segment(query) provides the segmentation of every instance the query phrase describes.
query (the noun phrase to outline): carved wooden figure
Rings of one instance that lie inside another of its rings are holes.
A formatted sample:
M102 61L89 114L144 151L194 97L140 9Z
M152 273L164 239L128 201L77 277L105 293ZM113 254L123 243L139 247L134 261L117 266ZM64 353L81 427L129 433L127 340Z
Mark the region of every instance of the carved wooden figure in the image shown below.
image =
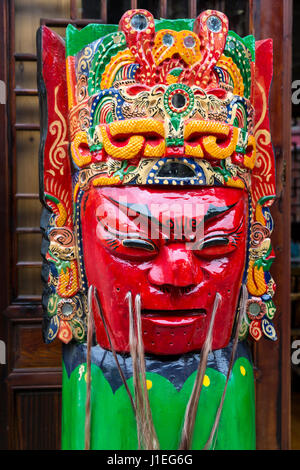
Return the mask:
M248 338L277 340L273 324L275 283L268 272L274 257L270 238L273 226L269 208L275 196L274 158L269 128L268 99L272 75L272 40L256 42L252 35L242 38L228 29L228 18L222 13L208 9L193 20L157 20L146 10L131 10L124 14L118 25L91 24L81 30L68 26L65 41L45 26L38 31L39 77L42 129L40 152L40 193L44 208L42 218L43 239L44 319L44 340L50 342L57 338L63 342L63 409L62 448L67 449L251 449L255 448L255 411L253 371Z

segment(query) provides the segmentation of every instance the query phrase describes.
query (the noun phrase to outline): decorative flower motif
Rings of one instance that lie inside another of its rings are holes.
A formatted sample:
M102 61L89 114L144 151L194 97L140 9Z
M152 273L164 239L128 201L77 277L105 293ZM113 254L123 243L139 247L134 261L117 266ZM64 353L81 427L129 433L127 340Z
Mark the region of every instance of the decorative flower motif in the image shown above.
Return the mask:
M254 339L258 341L263 335L269 339L275 341L277 340L277 336L275 328L271 320L274 317L276 309L274 304L269 296L265 295L263 299L259 298L252 298L247 301L246 312L248 317L251 321L249 328L249 332ZM265 296L266 300L264 298Z
M259 320L263 318L267 311L265 303L259 298L253 298L248 300L246 310L248 316L250 320Z
M80 343L85 340L85 320L83 314L85 308L78 296L75 296L71 298L62 298L55 293L52 293L49 297L47 310L49 315L47 331L45 341L48 343L52 342L56 336L62 341L67 344L73 339Z

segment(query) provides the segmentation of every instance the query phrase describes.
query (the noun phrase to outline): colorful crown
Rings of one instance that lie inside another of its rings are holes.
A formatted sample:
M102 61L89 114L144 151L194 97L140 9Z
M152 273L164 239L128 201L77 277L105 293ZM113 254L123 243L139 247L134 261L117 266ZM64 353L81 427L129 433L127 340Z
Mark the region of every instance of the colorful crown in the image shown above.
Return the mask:
M110 25L92 25L80 31L69 25L67 32L67 70L72 159L78 172L77 186L85 190L91 185L147 184L196 185L222 185L247 188L255 202L263 196L274 194L274 160L268 132L267 99L271 77L269 67L263 89L257 83L259 75L267 72L262 67L262 55L271 51L271 41L256 44L252 35L243 39L228 29L228 20L224 14L210 10L204 12L195 20L154 20L152 15L144 10L131 10L123 15L118 28ZM261 187L263 179L267 180L268 189ZM251 173L259 187L251 182ZM257 148L256 131L260 139Z

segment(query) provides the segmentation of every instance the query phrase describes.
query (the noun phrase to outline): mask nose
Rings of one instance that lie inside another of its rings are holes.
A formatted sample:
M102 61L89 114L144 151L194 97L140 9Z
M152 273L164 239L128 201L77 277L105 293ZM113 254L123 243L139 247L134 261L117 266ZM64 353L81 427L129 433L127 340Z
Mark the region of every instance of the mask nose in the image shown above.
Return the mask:
M155 260L148 274L150 283L160 288L165 286L169 286L177 288L192 288L199 284L202 281L203 275L201 268L195 263L194 256L191 250L186 249L186 247L181 244L172 244L163 246L159 255Z

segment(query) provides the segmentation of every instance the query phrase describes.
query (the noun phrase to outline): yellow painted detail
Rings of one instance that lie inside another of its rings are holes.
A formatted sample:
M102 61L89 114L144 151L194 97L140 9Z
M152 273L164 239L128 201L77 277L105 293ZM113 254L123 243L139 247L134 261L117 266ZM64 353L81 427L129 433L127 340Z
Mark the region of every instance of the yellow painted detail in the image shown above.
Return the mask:
M199 144L195 146L189 145L190 144L185 144L185 154L188 156L203 158L204 156L203 150L201 145Z
M122 121L116 121L108 125L111 136L132 134L139 133L150 133L152 132L164 137L165 133L164 127L164 123L160 121L156 120L152 118L147 118L143 119L129 119Z
M232 155L235 150L238 140L238 128L232 126L232 135L230 141L227 145L223 147L218 145L217 141L218 137L211 135L203 138L202 142L205 150L211 158L220 159L224 159ZM229 131L226 135L228 136Z
M77 182L74 187L73 195L73 199L75 203L76 202L78 193L80 188L79 184Z
M252 148L252 150L250 152L250 156L246 155L245 154L244 161L244 165L251 170L254 168L256 159L256 141L254 136L249 136L248 141L248 148Z
M171 30L166 29L158 31L155 37L154 45L152 51L156 65L158 65L167 59L170 59L173 55L178 54L184 61L187 65L192 65L200 61L202 57L200 50L200 41L198 36L193 32L184 30L178 32ZM184 41L187 36L192 37L194 41L194 47L185 47ZM166 45L163 43L163 39L166 34L172 36L173 43L170 45Z
M169 73L166 78L166 81L168 85L170 85L178 82L179 81L179 77L177 76L175 76Z
M57 293L62 297L72 297L78 290L78 279L77 262L74 260L70 262L70 267L61 270L59 277L57 289Z
M149 144L146 144L143 154L148 157L160 157L164 156L165 152L165 139L158 144L159 145L153 146Z
M185 151L187 155L200 158L204 157L203 148L212 158L223 159L231 156L236 146L238 139L238 129L215 121L195 120L190 120L185 125L184 131ZM221 137L225 138L229 136L232 128L232 137L228 146L223 148L217 144L217 138ZM190 145L187 141L193 134L199 134L200 143L194 146ZM215 134L213 135L207 135L209 134Z
M135 59L133 55L128 48L123 51L119 51L117 55L113 57L111 61L107 65L101 79L101 89L107 89L111 88L117 73L121 68L127 65L134 63Z
M246 374L246 369L242 366L240 366L240 371L243 376L247 375Z
M230 126L221 123L216 121L196 120L190 120L185 124L184 133L184 140L188 139L192 134L197 133L204 134L212 133L223 136L228 136L230 130Z
M84 147L88 149L88 144L86 132L82 131L76 133L75 137L72 143L71 144L71 151L72 157L77 166L81 167L86 165L90 163L92 159L90 154L89 153L85 154L84 155L80 149L80 145L86 146Z
M235 95L244 96L244 86L243 79L238 67L237 66L230 57L226 57L225 55L222 55L218 61L216 66L222 68L228 72L232 79L234 84L234 87L233 92Z
M266 221L263 214L262 210L262 206L259 204L256 205L255 213L255 217L256 221L260 223L264 226L266 226Z
M245 184L243 180L239 178L235 179L231 178L228 178L227 182L226 180L226 185L232 187L243 189L245 188Z
M210 380L208 376L206 375L205 375L203 380L203 384L206 388L207 387L210 385Z
M92 182L93 186L98 187L96 186L111 185L118 184L120 183L120 179L119 176L113 177L114 176L110 177L104 176L102 177L98 177L92 180Z
M153 385L151 380L146 380L147 390L148 388L148 390L152 388L152 384Z
M254 266L255 261L250 259L249 264L247 284L248 292L252 295L256 296L260 296L264 295L267 291L267 286L265 280L263 267L260 267Z
M101 130L103 142L103 146L107 154L115 158L122 159L131 159L137 156L141 151L144 145L145 139L144 137L139 135L137 136L130 136L126 144L118 146L112 143L107 132L106 128L102 125Z
M107 154L115 158L124 159L130 159L136 157L143 149L146 139L145 133L146 135L152 133L164 138L165 131L163 122L149 118L145 119L130 119L123 121L117 121L107 125L100 125L101 134L104 148ZM158 144L153 146L149 144L145 144L144 155L147 156L159 157L164 155L165 149L165 141L162 141ZM115 136L120 136L129 137L125 144L118 145L112 141ZM133 135L135 134L143 134L141 135ZM108 127L109 133L107 130Z
M74 100L73 94L73 90L75 90L75 83L71 83L73 82L72 77L72 71L74 64L72 64L73 57L69 56L66 60L66 78L67 84L68 104L68 108L71 109L75 105Z
M62 227L64 226L67 219L67 214L66 210L64 206L60 201L57 205L57 206L59 213L59 214L56 219L56 223L57 227Z

